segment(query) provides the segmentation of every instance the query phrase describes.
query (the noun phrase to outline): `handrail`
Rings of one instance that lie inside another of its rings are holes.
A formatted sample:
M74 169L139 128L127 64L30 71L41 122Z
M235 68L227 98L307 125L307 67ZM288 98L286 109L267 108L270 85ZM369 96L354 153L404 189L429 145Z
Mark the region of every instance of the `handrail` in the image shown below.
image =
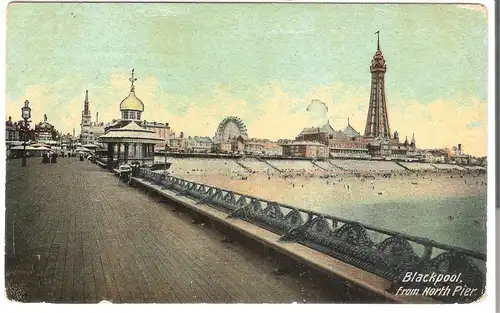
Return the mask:
M184 196L196 199L198 204L205 204L228 213L228 217L243 219L280 235L282 241L295 241L385 278L401 284L404 273L424 271L428 273L435 272L450 276L458 272L463 274L462 280L469 286L484 290L485 284L484 275L474 262L468 259L469 257L486 262L486 254L468 249L441 243L428 239L361 223L329 214L325 214L225 189L169 175L162 174L145 169L140 169L137 176L176 192L176 196ZM389 236L378 243L374 242L367 230ZM424 253L420 257L414 252L410 242L424 246ZM433 258L432 254L433 248L445 250ZM468 301L474 301L483 293L469 296ZM431 282L425 282L426 286L431 286ZM305 221L302 215L308 215ZM344 224L339 227L338 223Z
M366 229L391 236L400 236L403 238L416 243L424 245L431 245L434 247L444 250L457 250L468 256L478 259L482 261L486 261L486 255L487 254L456 246L440 243L424 237L419 237L387 229L358 222L339 217L326 213L322 213L297 207L292 205L280 203L259 197L242 193L219 187L215 187L186 179L173 176L174 177L189 183L196 184L201 186L217 188L222 191L235 194L236 195L254 199L259 201L268 203L272 202L277 203L283 208L287 208L304 213L308 215L310 214L320 216L346 224L355 222L361 225Z

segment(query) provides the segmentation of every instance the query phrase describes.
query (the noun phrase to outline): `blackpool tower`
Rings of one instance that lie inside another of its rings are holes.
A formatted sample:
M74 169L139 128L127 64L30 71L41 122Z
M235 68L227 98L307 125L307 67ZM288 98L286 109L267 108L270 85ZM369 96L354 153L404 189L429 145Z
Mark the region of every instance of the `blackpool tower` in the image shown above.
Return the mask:
M385 82L386 64L382 53L380 47L379 33L377 30L377 50L372 60L370 68L371 74L371 87L369 107L367 117L364 136L369 137L377 137L392 138L391 135L389 124L385 92Z

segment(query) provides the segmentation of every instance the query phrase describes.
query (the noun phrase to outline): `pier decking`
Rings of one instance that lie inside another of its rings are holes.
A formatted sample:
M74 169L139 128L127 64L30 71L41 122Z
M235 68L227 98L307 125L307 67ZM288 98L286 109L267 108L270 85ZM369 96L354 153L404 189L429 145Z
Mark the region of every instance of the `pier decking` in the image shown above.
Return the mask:
M338 302L334 292L320 287L307 278L302 279L289 275L274 275L275 264L270 259L264 258L239 243L226 243L224 236L207 225L193 224L189 216L180 212L174 212L173 207L158 201L137 189L126 186L110 173L87 161L82 162L75 158L58 160L58 164L40 164L39 158L30 158L26 168L21 168L19 160L11 160L7 165L6 196L6 288L10 299L29 302L63 302L67 303L98 302L105 299L113 302L240 303Z

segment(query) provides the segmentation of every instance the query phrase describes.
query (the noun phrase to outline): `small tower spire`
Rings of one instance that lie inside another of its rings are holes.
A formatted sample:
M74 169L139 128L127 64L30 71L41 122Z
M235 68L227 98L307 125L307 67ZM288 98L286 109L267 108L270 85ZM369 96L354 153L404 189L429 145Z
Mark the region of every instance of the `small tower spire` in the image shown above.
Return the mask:
M350 120L348 116L348 126L350 126Z
M379 52L380 48L380 44L379 35L379 31L378 31L374 34L377 34L377 49Z
M88 94L88 90L86 90L85 98L84 103L84 108L83 115L87 116L90 115L89 106Z
M134 92L135 90L134 82L137 81L137 78L134 77L134 69L132 69L131 78L130 76L129 80L131 83L131 91L129 92Z

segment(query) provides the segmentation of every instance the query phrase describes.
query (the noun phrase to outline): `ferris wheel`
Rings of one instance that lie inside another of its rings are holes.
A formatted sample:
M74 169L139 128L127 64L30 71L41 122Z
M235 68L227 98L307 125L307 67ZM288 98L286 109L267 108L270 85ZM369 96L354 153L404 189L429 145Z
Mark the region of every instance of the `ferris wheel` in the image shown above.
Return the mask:
M223 119L223 120L219 125L216 132L215 136L215 140L221 142L227 141L231 138L234 138L240 136L244 137L248 137L247 129L245 125L242 120L238 117L234 116L230 116Z

